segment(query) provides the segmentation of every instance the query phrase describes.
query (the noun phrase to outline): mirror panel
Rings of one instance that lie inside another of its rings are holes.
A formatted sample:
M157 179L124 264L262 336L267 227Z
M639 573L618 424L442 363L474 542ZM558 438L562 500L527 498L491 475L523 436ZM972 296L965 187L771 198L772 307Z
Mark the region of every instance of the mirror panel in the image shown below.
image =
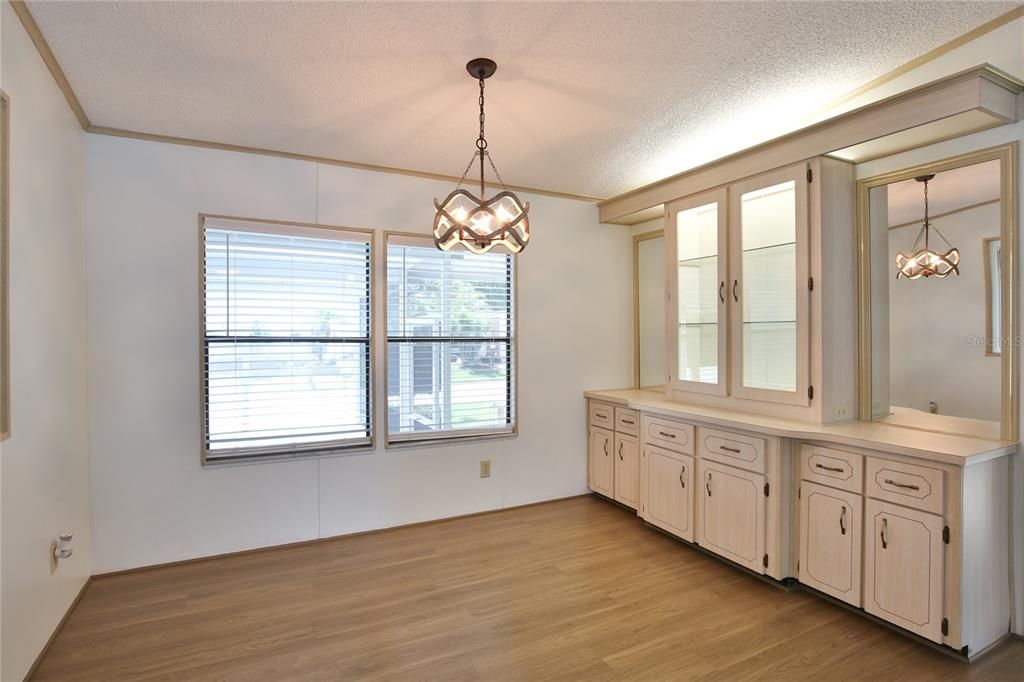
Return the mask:
M636 312L635 331L637 349L636 374L636 387L650 388L665 385L665 272L664 237L662 231L658 231L634 236L634 264L635 308Z
M1000 312L1002 283L1002 190L1001 165L999 159L942 170L928 181L929 229L924 232L924 183L911 177L870 188L869 193L871 345L871 418L877 421L924 429L993 438L1001 437L1003 366L999 351L1004 334ZM910 256L927 245L931 251L942 255L954 246L960 254L959 274L915 278L897 277L896 255Z

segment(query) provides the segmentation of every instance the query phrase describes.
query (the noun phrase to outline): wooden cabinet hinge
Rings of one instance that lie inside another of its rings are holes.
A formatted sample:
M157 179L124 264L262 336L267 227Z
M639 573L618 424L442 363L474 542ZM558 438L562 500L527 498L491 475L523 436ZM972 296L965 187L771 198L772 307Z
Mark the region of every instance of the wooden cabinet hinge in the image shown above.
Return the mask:
M763 555L763 567L766 568L768 567L769 557L767 553Z
M814 396L814 388L812 384L808 389L807 395L809 400L813 400Z
M942 535L943 541L946 545L950 543L950 529L947 524L943 529Z
M808 184L809 182L810 184L813 180L813 172L811 168L808 168L806 174Z
M949 632L949 622L947 618L943 618L941 625L941 632L944 636L948 636Z

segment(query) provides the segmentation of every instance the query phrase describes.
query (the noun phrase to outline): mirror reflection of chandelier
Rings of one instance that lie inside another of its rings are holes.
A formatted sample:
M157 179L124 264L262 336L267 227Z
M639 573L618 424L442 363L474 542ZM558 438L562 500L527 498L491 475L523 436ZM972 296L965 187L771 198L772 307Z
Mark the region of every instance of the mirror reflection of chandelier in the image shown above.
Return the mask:
M466 67L469 74L479 80L479 136L476 142L477 149L455 189L443 201L433 200L436 210L433 228L435 245L443 251L460 246L474 253L483 254L498 246L518 254L526 245L530 237L528 215L529 203L523 203L516 195L505 187L487 149L488 144L484 134L484 82L498 69L495 62L484 57L470 60ZM485 156L503 190L489 199L485 199ZM479 196L461 187L477 157L479 161Z
M908 256L901 252L896 255L897 279L904 277L910 279L926 278L934 276L941 278L953 273L959 276L960 255L958 250L950 244L937 228L931 225L929 218L928 189L928 182L934 178L934 173L914 178L924 184L924 223L912 247L913 255ZM943 255L930 249L930 231L935 232L949 248ZM917 250L923 239L923 249Z

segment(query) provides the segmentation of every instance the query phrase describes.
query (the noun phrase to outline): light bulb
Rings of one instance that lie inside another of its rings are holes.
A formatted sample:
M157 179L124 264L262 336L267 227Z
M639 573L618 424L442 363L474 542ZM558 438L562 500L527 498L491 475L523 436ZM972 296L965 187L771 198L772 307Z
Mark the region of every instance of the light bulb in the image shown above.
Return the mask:
M498 207L496 212L499 222L505 223L509 222L512 218L511 213L503 205Z
M452 216L460 223L464 221L467 215L466 209L460 206L452 211Z

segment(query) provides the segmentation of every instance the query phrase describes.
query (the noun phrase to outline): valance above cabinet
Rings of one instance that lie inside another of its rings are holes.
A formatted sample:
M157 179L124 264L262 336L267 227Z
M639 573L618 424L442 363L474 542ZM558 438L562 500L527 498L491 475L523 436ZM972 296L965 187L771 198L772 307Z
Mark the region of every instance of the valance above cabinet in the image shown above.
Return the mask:
M750 178L666 204L667 328L667 391L670 397L819 422L841 421L856 418L856 267L852 165L831 158L818 158Z

